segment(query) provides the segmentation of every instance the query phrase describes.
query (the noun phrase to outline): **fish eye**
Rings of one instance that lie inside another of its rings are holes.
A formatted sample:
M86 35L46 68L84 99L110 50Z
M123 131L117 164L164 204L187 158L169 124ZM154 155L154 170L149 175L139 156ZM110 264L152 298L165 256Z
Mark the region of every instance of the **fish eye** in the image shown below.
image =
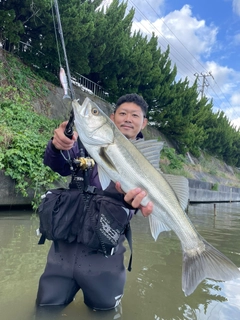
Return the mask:
M98 115L99 113L98 109L96 108L92 108L91 112L92 112L93 115Z

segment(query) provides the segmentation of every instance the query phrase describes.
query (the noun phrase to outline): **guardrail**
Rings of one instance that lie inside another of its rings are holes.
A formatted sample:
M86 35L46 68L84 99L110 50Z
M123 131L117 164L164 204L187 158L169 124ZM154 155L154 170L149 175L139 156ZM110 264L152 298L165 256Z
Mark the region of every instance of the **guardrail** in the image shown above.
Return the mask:
M107 97L109 97L109 93L102 87L96 83L92 81L80 74L76 72L71 72L72 76L71 77L72 84L78 87L84 92L88 93L88 94L97 96L98 97L103 100L106 100ZM35 49L34 48L31 44L20 41L19 40L18 46L14 47L16 51L27 52L25 51L33 52L31 51ZM37 54L40 54L45 55L41 51L37 51Z
M104 88L92 81L82 75L78 73L74 73L72 77L71 78L72 83L83 91L88 93L88 94L97 96L102 99L105 100L108 96L109 98L109 93L104 90Z

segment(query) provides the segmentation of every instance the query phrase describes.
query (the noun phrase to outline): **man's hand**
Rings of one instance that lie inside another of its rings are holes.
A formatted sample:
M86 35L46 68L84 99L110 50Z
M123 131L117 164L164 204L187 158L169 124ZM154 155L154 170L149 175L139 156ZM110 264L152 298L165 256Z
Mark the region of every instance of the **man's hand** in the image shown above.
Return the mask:
M147 194L145 191L140 188L135 188L125 193L124 200L130 205L134 208L139 209L140 209L143 215L143 216L147 217L148 216L152 213L153 207L153 203L151 202L147 202L149 203L145 206L143 206L142 207L141 202L143 199ZM124 193L119 182L118 183L117 181L115 186L119 193Z
M66 121L62 123L61 123L59 127L58 128L54 130L54 134L52 142L56 149L61 150L70 150L73 146L74 142L76 141L78 136L77 132L74 131L72 139L67 138L64 133L67 124L68 122Z

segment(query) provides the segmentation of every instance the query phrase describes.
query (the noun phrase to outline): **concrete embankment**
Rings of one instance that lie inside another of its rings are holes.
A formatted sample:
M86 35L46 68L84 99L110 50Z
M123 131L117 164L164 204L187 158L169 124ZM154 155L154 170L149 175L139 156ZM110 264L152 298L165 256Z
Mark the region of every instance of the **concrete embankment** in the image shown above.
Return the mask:
M233 202L240 201L240 188L230 187L219 185L217 191L213 191L214 185L213 183L204 182L196 180L189 179L189 203L202 203L225 202ZM15 184L13 180L9 177L5 176L4 172L0 170L0 206L29 206L33 198L34 193L33 191L29 192L29 197L23 197L15 191Z
M191 179L189 179L189 199L190 203L198 203L225 202L233 202L240 201L240 188L231 187L220 185L217 186L212 183L205 182ZM217 190L213 190L214 188L215 186Z
M24 197L19 193L16 192L15 187L15 182L10 177L6 176L5 176L4 172L0 170L0 206L13 206L26 205L30 205L34 195L33 191L29 192L29 193L28 197Z

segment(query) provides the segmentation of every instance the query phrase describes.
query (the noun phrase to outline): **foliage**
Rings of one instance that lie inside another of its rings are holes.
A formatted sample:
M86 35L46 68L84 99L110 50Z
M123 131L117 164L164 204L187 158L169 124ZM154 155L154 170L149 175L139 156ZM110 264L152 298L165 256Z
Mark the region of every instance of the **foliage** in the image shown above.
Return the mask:
M218 183L214 183L216 184L213 184L212 189L214 191L218 191L219 187Z
M4 46L6 49L7 47L10 52L12 47L12 46L20 41L20 37L24 32L24 27L22 23L18 20L16 18L16 14L15 10L11 9L9 10L0 10L0 22L1 20L0 29L0 41ZM4 3L4 1L1 1L2 6Z
M33 84L33 82L31 87L27 88L26 84L29 80L21 72L22 81L18 83L18 88L14 87L10 85L0 88L0 94L2 98L0 102L0 117L1 121L0 132L0 148L1 152L0 161L0 169L16 181L16 190L22 193L23 196L27 196L30 189L34 190L33 209L37 206L40 194L48 188L52 186L54 181L59 180L59 175L53 172L47 167L43 165L43 156L45 148L53 129L57 126L57 122L49 119L42 115L37 114L33 109L31 105L33 100L32 93L32 87L41 86L41 82ZM11 69L15 77L11 81L17 80L20 71L12 68ZM34 79L33 74L30 79ZM16 61L13 59L13 65Z
M185 160L184 156L180 154L176 154L176 152L174 148L164 147L162 151L161 152L161 158L165 158L166 157L169 161L169 165L168 165L170 169L175 169L180 170L182 169L185 162Z

